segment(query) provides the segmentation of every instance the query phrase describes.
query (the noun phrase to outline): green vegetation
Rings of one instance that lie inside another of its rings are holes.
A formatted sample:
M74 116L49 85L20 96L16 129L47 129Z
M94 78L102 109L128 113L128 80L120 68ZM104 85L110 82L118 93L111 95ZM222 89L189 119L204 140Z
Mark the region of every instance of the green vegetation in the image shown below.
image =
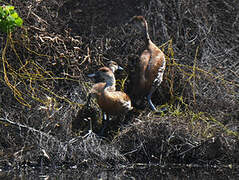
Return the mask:
M19 17L17 13L14 9L14 6L0 6L0 30L4 32L9 33L13 31L15 27L21 27L23 23L23 20Z

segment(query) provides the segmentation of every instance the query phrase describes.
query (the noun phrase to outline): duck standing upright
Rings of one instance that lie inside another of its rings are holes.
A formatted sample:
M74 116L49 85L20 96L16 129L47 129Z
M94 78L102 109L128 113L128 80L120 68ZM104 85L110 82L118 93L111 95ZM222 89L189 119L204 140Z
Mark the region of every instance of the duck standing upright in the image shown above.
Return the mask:
M103 120L108 121L108 115L117 115L123 113L124 113L133 109L130 98L129 97L126 93L120 91L116 91L116 90L115 86L116 82L114 74L110 68L106 67L102 67L96 73L88 75L90 77L100 76L105 81L96 84L91 88L89 97L87 103L88 104L89 104L89 100L92 96L96 98L98 104L102 110L102 112L107 114L107 116L103 116ZM107 124L105 123L104 122L104 126L102 130L101 129L101 134L103 134L104 128L105 130Z
M136 23L137 26L139 26L143 36L145 46L143 51L140 56L137 65L136 79L134 79L132 90L131 94L134 99L139 99L143 96L146 96L148 102L150 106L153 111L157 111L157 110L153 103L151 99L152 95L161 83L163 79L164 69L165 71L166 66L166 62L164 53L151 41L148 30L148 26L147 22L143 16L134 16L130 21L130 23Z

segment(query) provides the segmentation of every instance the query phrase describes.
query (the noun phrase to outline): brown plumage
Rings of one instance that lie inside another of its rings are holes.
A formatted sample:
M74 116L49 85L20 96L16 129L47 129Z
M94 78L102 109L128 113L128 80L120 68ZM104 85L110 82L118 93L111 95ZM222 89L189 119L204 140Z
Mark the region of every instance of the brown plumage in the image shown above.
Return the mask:
M113 73L110 69L106 67L101 67L95 75L97 76L101 76L105 81L105 82L98 83L93 86L90 92L91 95L96 97L97 101L97 102L102 110L104 112L111 115L115 115L121 113L126 112L132 109L130 97L125 93L120 91L116 91L115 88L115 78Z
M132 91L131 93L133 97L137 100L143 96L147 96L147 99L150 106L152 110L156 111L156 109L154 105L151 100L152 95L156 89L161 83L163 78L163 74L166 66L166 62L164 53L151 41L148 30L148 26L147 22L144 17L140 16L135 16L129 21L136 23L137 26L140 26L143 35L145 46L143 51L140 56L137 66L136 78L134 79Z
M131 101L129 97L126 93L120 91L116 91L115 85L116 83L115 79L114 74L110 68L106 67L103 67L99 69L97 73L89 75L89 77L99 76L104 79L104 82L101 82L96 84L91 88L89 97L93 97L92 96L96 98L98 104L102 110L102 111L108 115L115 115L122 113L124 113L133 109L131 105ZM106 126L106 122L101 132L102 134ZM106 118L104 113L103 119L106 120L108 119L108 116ZM88 98L88 100L87 105L89 102L90 98ZM114 69L117 70L118 68Z

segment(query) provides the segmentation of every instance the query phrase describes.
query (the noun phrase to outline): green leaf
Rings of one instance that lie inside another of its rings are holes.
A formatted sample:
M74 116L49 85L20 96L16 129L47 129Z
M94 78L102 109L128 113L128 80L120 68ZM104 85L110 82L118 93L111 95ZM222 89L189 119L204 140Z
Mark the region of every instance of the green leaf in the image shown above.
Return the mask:
M17 18L15 21L16 26L20 27L21 25L22 27L23 22L24 21L20 18Z
M10 16L9 15L6 19L9 23L10 24L14 23L15 19L14 17Z
M9 33L9 32L13 31L16 26L20 27L21 25L22 27L23 21L20 17L19 17L17 13L14 9L14 6L0 6L0 29L1 31Z
M17 19L19 17L17 13L15 12L14 12L10 15L14 18Z
M14 6L7 6L4 8L8 11L14 10Z

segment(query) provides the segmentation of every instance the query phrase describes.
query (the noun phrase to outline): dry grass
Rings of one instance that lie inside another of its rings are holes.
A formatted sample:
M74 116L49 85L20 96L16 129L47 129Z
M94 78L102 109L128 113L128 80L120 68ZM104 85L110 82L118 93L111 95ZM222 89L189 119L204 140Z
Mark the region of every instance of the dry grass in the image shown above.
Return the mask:
M237 146L238 133L234 132L220 124L215 123L214 119L209 117L202 113L184 112L179 109L175 109L163 116L151 115L146 116L142 115L135 118L131 124L126 127L117 135L113 141L113 144L118 147L123 154L133 163L150 163L148 162L164 164L181 163L186 164L191 163L195 164L214 163L218 160L217 164L229 163L226 161L233 156L234 150L231 149L231 145ZM235 162L239 160L236 157Z

